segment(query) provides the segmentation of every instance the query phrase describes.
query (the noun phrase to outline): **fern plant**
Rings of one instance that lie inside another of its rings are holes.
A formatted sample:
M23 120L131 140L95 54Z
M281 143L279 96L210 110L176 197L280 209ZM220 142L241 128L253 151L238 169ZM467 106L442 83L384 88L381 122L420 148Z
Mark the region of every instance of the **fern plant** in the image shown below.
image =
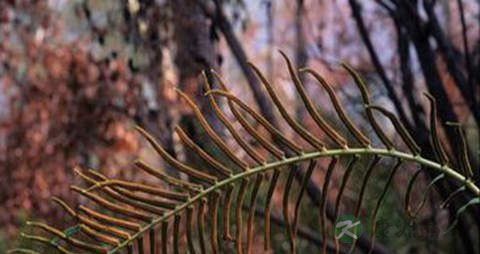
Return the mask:
M411 163L439 173L429 186L442 179L454 180L460 187L445 200L444 204L455 198L461 192L469 192L472 199L457 210L456 219L469 206L480 203L480 190L474 181L463 133L458 124L450 124L457 129L459 146L456 150L459 168L453 168L439 138L437 131L435 98L425 93L430 102L430 139L436 156L434 161L422 157L420 149L414 140L394 114L384 108L371 103L366 85L359 75L347 64L341 64L352 76L361 93L368 122L383 145L374 146L368 136L363 133L347 114L335 92L320 74L309 68L298 70L313 76L326 91L337 114L356 142L348 142L346 136L338 132L324 119L307 93L289 59L281 52L285 60L294 85L309 114L329 139L332 148L292 118L272 87L256 66L251 66L265 87L275 106L296 135L308 143L310 148L303 147L288 137L248 105L229 92L224 82L215 72L211 71L221 85L221 89L211 90L204 72L208 99L217 116L242 149L255 162L251 164L238 156L212 128L192 100L182 92L177 91L191 108L208 136L225 154L233 165L223 163L200 147L179 126L175 127L175 131L185 146L191 149L212 168L208 172L182 162L173 157L148 133L140 127L136 127L165 162L188 177L184 178L172 177L140 160L135 161L134 165L169 185L169 189L125 180L108 178L97 171L75 169L76 173L88 183L86 187L71 186L71 190L90 200L91 206L81 205L75 210L59 198L52 198L76 222L75 226L61 230L40 222L27 222L30 226L41 229L45 234L36 235L23 233L22 237L47 245L61 253L87 252L92 253L144 253L144 238L149 237L150 253L155 253L156 243L160 242L162 253L179 253L180 230L185 230L188 250L192 253L221 253L220 243L234 242L236 253L252 253L257 195L262 188L266 190L266 202L264 208L264 235L265 251L270 248L270 216L272 208L272 196L280 178L286 176L286 181L283 191L282 211L285 222L285 230L291 252L295 254L297 229L300 207L307 185L319 159L328 159L318 214L320 219L319 233L322 240L322 253L326 252L328 234L327 230L326 207L330 181L334 170L340 166L340 158L347 161L335 205L335 216L337 218L342 197L352 171L359 170L359 158L364 157L372 158L364 169L365 173L356 202L354 216L359 216L368 182L380 161L385 158L391 158L395 160L387 181L372 213L372 240L375 236L375 219L394 176L403 164ZM234 118L255 142L269 153L260 154L233 126L232 119L228 118L217 104L215 96L225 98ZM391 141L376 118L374 111L382 114L390 120L408 150L402 151ZM304 177L295 196L290 192L294 181L294 169L301 163L308 163ZM419 170L410 180L405 196L405 212L414 217L422 206L412 209L410 199L413 184L419 174ZM247 193L250 197L247 220L243 218L242 210ZM8 253L40 253L36 250L17 248ZM266 137L254 128L253 122L266 129L270 137ZM169 242L168 227L173 223L173 243ZM288 205L291 198L295 198L295 207L291 211ZM339 253L339 243L335 240L335 250ZM246 239L241 235L246 229ZM192 238L195 231L199 238ZM353 242L350 252L356 247Z

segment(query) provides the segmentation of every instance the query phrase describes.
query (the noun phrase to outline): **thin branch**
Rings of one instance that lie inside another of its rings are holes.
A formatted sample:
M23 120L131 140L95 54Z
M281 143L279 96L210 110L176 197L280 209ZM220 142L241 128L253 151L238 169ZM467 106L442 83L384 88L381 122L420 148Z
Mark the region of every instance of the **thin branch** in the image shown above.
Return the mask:
M367 31L361 12L361 5L355 0L349 0L350 5L353 17L355 19L361 38L367 49L373 64L385 87L387 91L389 97L392 101L398 113L401 120L406 126L410 130L412 130L412 126L406 115L401 102L393 87L393 86L388 78L386 73L375 50Z
M256 101L262 113L267 120L275 126L277 125L277 121L273 112L271 104L262 90L259 82L255 74L248 64L248 58L240 42L234 33L232 26L225 14L219 0L214 0L215 6L214 11L201 0L195 0L205 13L208 16L216 23L223 34L231 51L234 55L241 69L247 80Z
M413 73L411 67L410 48L410 44L408 34L402 27L399 23L399 20L395 17L393 18L397 33L397 43L399 60L400 64L400 68L402 80L402 88L403 92L407 99L409 105L410 113L412 117L416 131L415 132L422 135L426 134L422 132L427 132L426 126L424 120L419 117L425 113L422 107L414 97L415 85L415 81Z
M473 72L472 63L470 57L470 53L468 41L468 35L465 17L463 4L462 0L457 0L458 7L459 11L461 24L462 28L462 37L463 41L464 53L467 70L468 80L468 84L470 91L474 92L473 83L473 77L472 70Z
M267 25L267 31L268 37L267 41L268 47L268 57L267 61L268 75L269 80L274 84L274 73L275 69L274 64L274 59L273 55L274 51L273 49L275 41L274 25L275 23L275 4L273 0L266 0L265 5L266 5Z
M436 15L434 11L434 4L429 1L424 1L424 8L428 16L429 20L429 29L424 31L430 33L435 39L438 44L439 50L444 59L445 63L446 63L448 72L449 72L454 80L456 85L459 89L466 103L471 111L474 118L477 123L480 123L480 109L477 105L477 103L473 92L467 84L466 78L459 68L458 59L451 43L446 37L443 31L440 26L439 22Z
M306 51L305 44L305 38L303 26L304 10L305 6L304 5L304 0L297 0L296 3L295 25L296 29L296 37L297 41L296 50L296 58L295 63L297 68L301 68L306 66L308 59L308 55ZM305 76L303 73L299 73L300 80L304 83Z

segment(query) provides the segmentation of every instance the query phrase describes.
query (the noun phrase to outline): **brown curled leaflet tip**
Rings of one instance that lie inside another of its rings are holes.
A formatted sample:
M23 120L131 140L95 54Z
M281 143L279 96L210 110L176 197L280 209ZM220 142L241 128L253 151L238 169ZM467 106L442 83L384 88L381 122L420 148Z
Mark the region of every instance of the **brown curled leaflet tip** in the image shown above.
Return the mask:
M362 95L364 105L369 105L371 104L367 87L366 83L364 81L356 71L346 63L341 63L342 67L346 69L353 78ZM377 135L385 146L390 150L393 148L393 144L386 135L381 128L376 119L373 115L371 109L366 108L368 120L372 126L372 127Z
M116 246L120 244L120 241L117 239L109 236L105 234L99 232L91 228L84 224L80 224L80 227L81 231L93 239L112 246Z
M258 113L235 96L228 92L220 90L215 90L215 89L208 92L213 94L226 97L229 101L233 101L237 105L240 107L256 120L260 124L270 133L291 150L297 154L301 154L302 148L298 145L286 137L276 128L271 124L263 117Z
M237 132L233 126L232 122L228 119L222 111L211 93L207 93L208 99L218 118L229 131L238 144L244 149L247 154L259 164L262 165L266 162L265 158L252 148L252 146L248 144L245 140L245 138L241 137L240 133ZM206 76L205 71L202 71L202 75L204 78L205 87L207 92L211 90L209 82Z
M178 135L181 141L191 149L198 155L218 172L223 175L223 176L228 177L232 174L232 171L221 163L211 156L193 141L191 139L183 130L181 127L175 125L174 130Z
M325 146L323 143L295 121L290 115L285 108L278 97L276 93L270 84L266 79L261 72L256 66L251 63L249 64L263 84L273 101L282 116L292 129L311 145L319 150L325 150Z
M434 97L430 94L426 92L424 92L424 94L428 100L429 100L431 109L430 112L430 137L429 137L433 145L435 155L440 162L442 166L448 165L449 161L449 159L441 142L438 134L437 125L437 110L436 101Z
M143 129L137 125L136 130L140 132L147 140L157 152L165 161L180 171L190 176L209 183L212 184L216 184L217 178L206 173L201 172L186 165L177 160L165 151L163 147L148 133Z
M210 71L213 75L214 73L215 78L219 81L220 86L222 90L228 91L228 89L226 85L226 83L221 76L221 75L217 73L214 69L210 69ZM208 94L208 91L207 92Z
M130 234L114 227L110 227L106 225L97 222L89 218L77 213L65 202L60 199L56 197L53 197L52 200L60 206L69 214L80 222L94 229L101 231L107 232L110 234L115 236L126 240L130 238Z
M264 212L265 216L264 221L265 221L264 240L264 250L266 251L270 249L271 235L270 237L271 228L271 224L270 219L271 213L272 199L280 174L280 170L278 169L274 169L274 171L270 179L270 181L267 193Z
M306 72L312 75L323 87L327 92L332 103L338 115L347 128L350 132L363 147L368 147L371 143L370 139L360 131L354 122L350 118L346 113L344 108L341 104L339 99L331 85L318 73L312 69L308 68L303 68L298 71L302 72Z
M92 175L97 177L103 181L109 180L108 179L108 177L107 177L99 172L100 171L89 169L90 170L86 171Z
M57 204L64 209L67 213L73 217L77 217L77 213L65 202L59 198L57 197L52 197L52 201Z
M207 134L217 146L222 149L229 158L238 166L245 171L249 168L249 165L235 155L232 151L228 146L219 136L212 128L199 109L196 105L186 94L181 91L177 89L177 93L184 99L193 111L199 121L200 124L203 128Z
M271 153L277 158L281 158L284 157L284 153L260 134L250 125L246 119L238 110L234 105L231 99L227 97L228 101L228 105L231 111L242 126L246 131L266 149ZM228 92L228 90L222 78L213 69L212 72L221 85L222 89ZM254 117L258 116L252 108L248 112L253 112L256 114L250 115L255 119L264 127L264 122L268 122L264 119L261 121ZM208 90L206 95L210 96L216 93L210 92L214 90ZM266 126L265 129L269 130ZM247 105L244 106L248 107Z
M447 122L446 125L451 126L454 128L456 133L458 137L457 139L458 155L460 158L459 162L461 167L466 175L466 179L467 178L471 179L473 177L473 173L469 158L468 151L467 143L465 137L464 131L463 131L461 126L459 123L451 122Z
M79 205L79 210L91 217L95 219L104 223L112 225L130 230L136 232L140 230L141 228L140 224L133 222L121 219L116 218L100 213L82 205Z
M155 168L140 160L136 160L135 162L134 160L134 165L143 170L151 175L152 175L163 181L171 186L177 187L184 190L191 192L198 193L202 188L202 186L197 184L192 183L183 180L177 179L168 175L160 170Z
M343 148L348 148L346 140L328 124L325 120L320 114L316 108L310 97L308 96L303 84L300 79L290 60L287 56L283 51L279 50L280 53L286 62L292 80L306 108L310 115L319 127L338 145Z
M253 241L255 212L256 200L261 184L263 180L263 174L259 174L256 178L251 196L249 208L249 214L247 228L247 254L251 254L252 253L252 249Z
M381 113L387 117L391 121L395 128L398 133L402 139L409 148L414 155L419 155L421 151L420 147L418 146L404 126L393 113L386 109L380 106L372 105L367 105L367 108L375 110Z
M193 221L193 208L190 206L187 207L186 216L186 227L187 243L188 249L190 253L191 254L196 254L196 253L193 241L194 241L193 234L193 226L194 228Z
M44 237L23 233L19 234L24 238L30 240L39 242L45 244L49 245L58 250L60 253L65 254L73 254L73 252L71 252L62 246L57 243L55 243L50 239L48 239ZM35 254L39 254L41 253L35 251L24 249L14 249L6 252L9 253L18 253Z
M63 232L44 223L27 221L27 225L30 226L37 227L42 229L47 232L48 232L78 248L96 253L107 253L108 249L97 245L95 244L85 242L71 237L67 237Z
M116 212L147 222L150 222L152 218L151 216L145 213L132 209L126 208L126 207L115 204L107 200L96 194L91 193L84 190L76 186L71 186L70 189L88 198L107 209Z
M80 168L76 167L74 169L74 173L81 177L84 180L89 183L94 185L99 184L97 183L99 182L94 179L86 175Z

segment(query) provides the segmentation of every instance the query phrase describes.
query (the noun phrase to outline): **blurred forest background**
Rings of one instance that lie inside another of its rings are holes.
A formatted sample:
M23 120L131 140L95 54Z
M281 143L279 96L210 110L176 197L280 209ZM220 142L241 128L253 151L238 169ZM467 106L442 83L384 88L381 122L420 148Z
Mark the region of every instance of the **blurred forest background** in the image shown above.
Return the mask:
M202 134L191 113L174 91L178 88L195 98L220 133L222 128L203 98L201 70L212 68L221 73L232 92L251 105L255 105L269 120L288 128L273 109L260 84L246 64L247 60L256 63L266 74L298 119L303 119L305 112L294 91L286 67L277 50L282 49L292 58L297 67L310 66L325 76L341 96L343 103L358 123L365 122L360 95L346 71L338 66L341 61L349 63L365 77L375 102L394 110L428 156L432 156L427 133L429 107L421 92L428 91L437 98L440 122L459 121L466 131L473 165L478 175L480 151L480 0L111 0L1 0L0 5L0 253L14 245L16 237L26 218L43 218L57 226L67 221L62 211L49 200L52 195L60 196L74 205L80 201L68 189L70 184L81 181L72 173L75 166L98 169L109 176L148 182L148 176L129 166L134 159L141 156L151 163L169 171L169 167L159 160L145 142L132 128L136 124L143 126L160 140L172 154L183 159L192 160L171 130L180 123L198 143L202 144ZM408 253L423 251L445 252L456 250L466 253L479 253L480 208L473 208L460 223L457 231L443 240L427 244L404 236L380 242L378 251L402 250ZM385 205L384 213L401 217L406 179L416 169L412 168L398 175ZM441 190L455 190L449 182L442 182L429 196L427 208L422 211L422 218L440 223L438 205L444 197ZM333 109L324 90L310 79L302 76L307 89L325 115L333 115ZM312 235L318 223L303 224L303 239L300 244L306 251L318 245L318 236ZM273 237L276 252L289 252L283 236ZM444 128L442 135L446 143L454 147L452 128ZM318 170L313 177L319 191L324 174ZM311 200L304 205L312 205L319 196L314 189L308 193ZM315 128L310 119L304 119L306 127ZM414 191L421 194L426 186L417 186ZM426 184L433 176L428 174L422 175ZM386 175L379 175L378 182L385 181ZM304 221L312 220L306 210ZM263 250L259 235L258 251ZM230 145L237 145L225 134Z

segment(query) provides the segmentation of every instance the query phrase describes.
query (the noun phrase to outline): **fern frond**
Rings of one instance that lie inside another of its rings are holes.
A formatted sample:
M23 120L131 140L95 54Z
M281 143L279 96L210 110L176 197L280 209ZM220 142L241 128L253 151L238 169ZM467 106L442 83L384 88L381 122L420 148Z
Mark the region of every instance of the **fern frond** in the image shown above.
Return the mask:
M212 72L220 84L221 89L213 90L205 77L207 84L205 93L215 113L240 147L254 161L248 163L229 147L225 141L215 132L194 102L183 92L177 91L192 110L206 134L224 153L234 165L223 164L222 159L197 145L180 126L174 128L182 143L200 157L212 170L207 171L179 160L168 153L156 139L141 127L136 128L164 161L188 177L184 179L172 177L140 160L134 162L135 166L170 186L162 187L119 179L111 179L94 170L74 170L86 182L86 187L71 186L71 190L91 201L74 209L58 197L52 198L74 221L74 226L64 229L58 229L41 222L28 222L30 226L40 229L46 233L39 235L21 234L24 238L44 244L62 253L88 252L113 254L123 251L130 253L144 253L144 237L148 238L150 253L156 253L156 243L160 243L162 253L179 253L182 233L186 232L187 247L190 253L219 253L231 247L232 241L237 253L252 253L256 221L257 200L260 192L266 190L264 208L264 246L267 251L270 247L272 199L280 179L286 177L283 193L281 210L285 223L285 236L288 240L291 252L295 254L298 223L302 200L308 184L321 159L329 162L325 174L320 203L316 204L320 223L319 233L322 243L322 253L326 252L328 242L327 199L334 171L343 168L342 181L335 202L333 218L339 217L343 193L353 172L359 170L364 173L353 213L356 217L360 216L367 188L375 171L379 169L380 162L389 158L395 161L371 216L373 223L371 249L375 243L375 219L396 173L404 164L411 163L421 168L435 171L438 176L427 187L428 191L437 181L448 179L456 182L461 187L450 195L441 206L446 205L461 193L468 192L474 197L456 212L456 219L470 206L480 203L480 190L474 181L463 133L456 124L459 144L455 156L459 158L461 171L452 167L437 134L435 99L426 93L431 105L430 124L432 145L437 160L423 158L419 146L394 114L386 109L371 103L365 81L347 64L342 65L352 76L362 95L368 121L384 146L377 146L361 130L347 114L334 91L321 75L309 68L300 70L312 75L327 92L338 117L358 143L348 143L348 138L330 125L320 114L314 101L309 96L286 54L280 52L286 63L294 85L309 115L335 146L327 147L329 143L314 134L291 116L271 85L255 65L251 66L272 99L277 110L298 137L308 143L310 147L303 147L290 138L251 107L229 92L225 83L218 74ZM409 150L404 151L390 140L385 130L376 119L374 112L381 113L392 122L396 132ZM415 216L424 205L424 198L415 210L411 210L410 197L415 182L420 174L420 169L410 179L405 196L405 208L408 215ZM292 198L296 166L309 164L296 194L293 212L289 206ZM234 126L233 121L238 121L250 139L265 150L267 154L257 152ZM230 120L216 102L216 98L225 98L234 118ZM8 253L40 253L32 250L17 248ZM252 121L263 127L268 135L259 133L253 125ZM248 204L248 218L244 218L243 203ZM370 160L367 166L358 163L362 157ZM173 242L169 241L169 224L173 229ZM335 247L339 252L339 243L335 240ZM232 235L232 224L236 230Z

